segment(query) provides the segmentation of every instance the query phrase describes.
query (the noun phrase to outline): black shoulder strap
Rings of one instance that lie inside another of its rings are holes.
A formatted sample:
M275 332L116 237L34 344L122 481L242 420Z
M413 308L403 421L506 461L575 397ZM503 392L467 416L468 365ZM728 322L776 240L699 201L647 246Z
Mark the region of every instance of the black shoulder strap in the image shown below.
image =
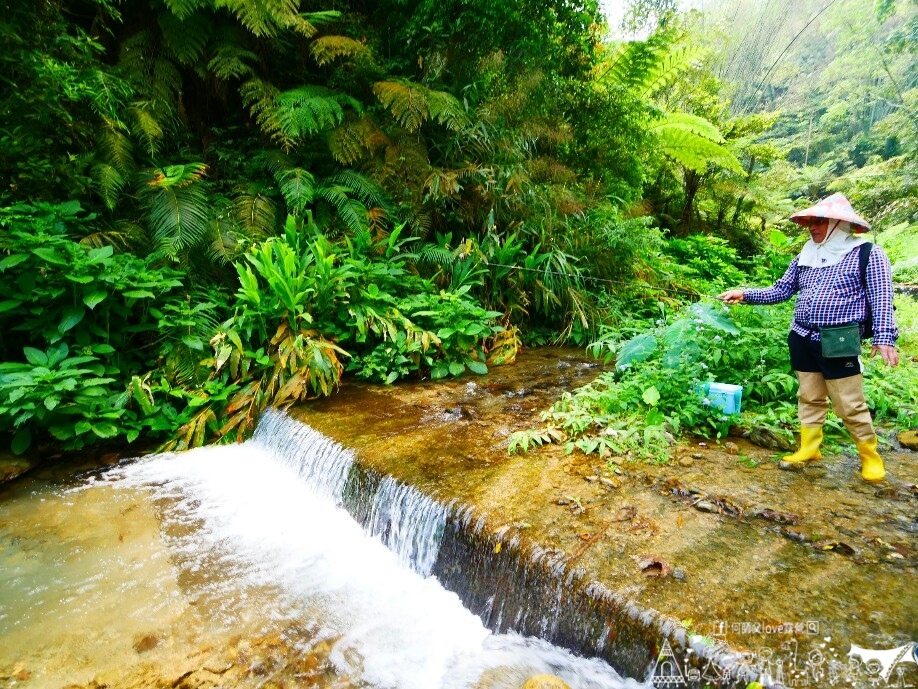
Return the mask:
M867 289L867 269L870 253L873 247L873 244L869 242L865 242L859 246L859 264L861 281L865 289Z

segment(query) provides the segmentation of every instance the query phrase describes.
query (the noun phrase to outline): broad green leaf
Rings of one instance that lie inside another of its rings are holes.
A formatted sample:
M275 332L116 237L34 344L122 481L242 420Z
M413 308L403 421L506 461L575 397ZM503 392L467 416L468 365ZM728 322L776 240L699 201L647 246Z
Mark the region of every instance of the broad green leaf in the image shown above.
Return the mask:
M462 374L465 370L464 364L457 362L451 362L449 365L449 370L450 374L454 376L458 376Z
M103 291L95 291L83 296L83 302L89 309L93 309L107 297L107 293Z
M19 300L5 300L0 302L0 313L12 310L18 308L23 302Z
M83 320L85 313L85 309L81 307L69 307L64 310L64 315L58 327L59 333L64 333L70 330Z
M92 351L97 354L110 354L116 352L115 348L110 345L102 343L103 344L95 344L90 347Z
M652 407L658 403L660 399L660 393L656 386L650 386L652 387L645 389L642 395L642 400L648 405Z
M616 366L620 368L624 367L632 363L643 361L650 357L656 349L658 343L656 337L648 333L644 333L633 338L625 343L619 351L616 360Z
M694 318L701 320L703 324L731 334L737 335L741 332L739 329L728 316L728 312L724 310L722 305L715 305L697 302L690 306L688 310Z
M50 263L58 265L67 265L67 261L58 254L54 249L46 247L41 247L33 249L32 253Z
M36 366L46 366L48 363L48 358L45 353L37 349L30 347L25 347L23 351L28 362Z
M477 374L483 375L488 373L488 368L486 364L482 362L478 361L467 361L466 364L468 368Z
M0 263L0 272L2 272L9 268L14 267L24 261L28 258L28 254L12 254L4 258Z
M115 424L108 422L97 422L92 424L92 430L99 438L110 438L116 436L118 433L118 428Z
M123 293L123 296L130 298L140 299L141 298L151 298L155 297L154 293L147 290L130 290Z

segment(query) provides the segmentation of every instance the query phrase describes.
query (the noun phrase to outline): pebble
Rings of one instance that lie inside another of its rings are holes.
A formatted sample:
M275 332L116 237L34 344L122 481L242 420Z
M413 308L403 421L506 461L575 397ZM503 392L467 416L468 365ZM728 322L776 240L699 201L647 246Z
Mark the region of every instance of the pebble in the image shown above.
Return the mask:
M603 477L598 480L604 486L615 489L619 488L621 486L621 482L616 479L607 477Z
M694 464L694 460L689 457L683 457L678 460L678 464L683 467L689 467Z
M699 501L694 505L696 509L703 512L714 513L718 512L717 506L710 502L706 501Z

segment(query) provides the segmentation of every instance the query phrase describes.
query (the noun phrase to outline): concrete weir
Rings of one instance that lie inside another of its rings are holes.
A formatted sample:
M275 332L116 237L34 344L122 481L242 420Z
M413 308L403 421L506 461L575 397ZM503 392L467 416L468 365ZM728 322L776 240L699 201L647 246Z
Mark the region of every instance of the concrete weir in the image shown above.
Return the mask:
M878 679L916 683L918 666L902 661L895 674L871 670L865 657L851 658L849 649L904 647L915 638L916 505L918 472L908 453L895 448L887 454L888 484L879 488L861 483L857 475L856 458L842 451L801 473L778 472L774 454L737 437L722 443L697 439L674 447L670 463L654 465L617 458L614 466L594 455L565 454L560 446L545 446L526 455L510 456L506 449L509 432L539 425L539 416L561 392L589 382L600 369L575 350L544 349L523 353L515 365L493 369L487 376L379 388L350 383L334 397L290 410L291 415L354 453L341 501L363 525L383 507L367 504L365 497L387 482L416 490L441 512L431 529L441 530L435 558L428 557L429 571L491 629L539 637L582 655L602 657L623 674L657 686L744 687L755 680L766 686L822 686L833 678L855 687L875 686Z

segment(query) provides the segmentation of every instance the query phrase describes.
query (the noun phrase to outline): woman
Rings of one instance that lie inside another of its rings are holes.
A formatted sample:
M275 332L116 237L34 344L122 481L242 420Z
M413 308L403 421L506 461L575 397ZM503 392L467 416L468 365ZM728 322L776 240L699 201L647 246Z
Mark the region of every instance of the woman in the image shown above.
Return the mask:
M830 398L836 414L841 418L856 444L861 461L861 475L865 481L876 482L885 478L885 466L877 451L877 440L863 389L862 362L859 355L826 357L822 351L820 327L856 322L860 324L862 334L869 307L873 320L872 357L879 353L888 366L898 365L899 357L895 344L899 334L893 316L893 294L890 263L882 249L872 245L867 265L865 286L860 269L860 246L867 241L857 234L870 230L870 225L854 211L849 201L839 192L792 216L791 220L808 228L811 237L780 280L768 289L730 289L718 296L725 303L774 304L798 295L788 340L791 363L799 382L798 415L801 426L801 443L798 452L784 457L782 468L797 468L812 460L820 459L824 425Z

